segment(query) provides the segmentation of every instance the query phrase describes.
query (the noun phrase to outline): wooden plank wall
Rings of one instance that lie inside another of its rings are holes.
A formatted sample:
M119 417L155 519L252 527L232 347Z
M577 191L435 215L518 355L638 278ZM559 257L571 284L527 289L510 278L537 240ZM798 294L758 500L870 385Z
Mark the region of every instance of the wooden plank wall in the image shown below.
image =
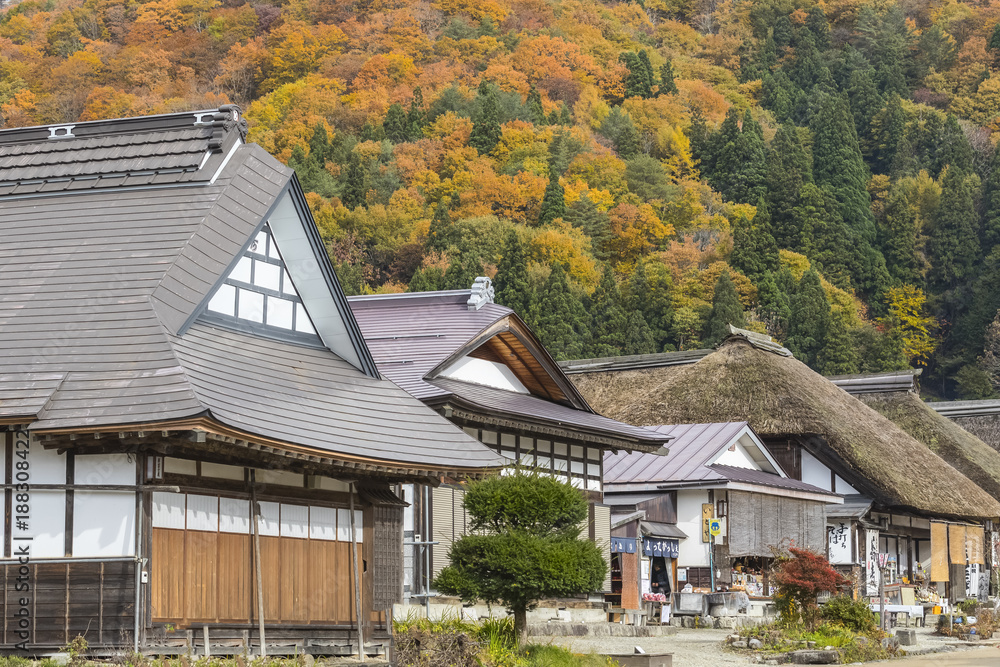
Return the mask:
M151 562L152 622L185 626L193 623L248 624L256 620L256 603L252 537L247 535L154 528L152 532L153 551ZM288 624L350 624L354 618L351 578L351 543L266 536L260 538L266 622Z
M43 562L31 563L29 573L31 589L27 594L15 591L20 563L14 562L0 564L0 575L3 579L4 601L1 646L10 648L22 640L18 636L18 598L27 595L30 599L31 636L30 647L60 648L78 635L82 635L92 647L131 647L134 627L135 583L134 561Z

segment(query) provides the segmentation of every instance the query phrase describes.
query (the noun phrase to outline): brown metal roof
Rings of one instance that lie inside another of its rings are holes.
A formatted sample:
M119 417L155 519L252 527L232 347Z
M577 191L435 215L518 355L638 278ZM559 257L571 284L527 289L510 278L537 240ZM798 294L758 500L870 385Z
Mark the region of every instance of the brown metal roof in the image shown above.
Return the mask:
M27 193L0 187L0 405L0 419L24 418L37 431L58 431L159 423L207 416L244 434L391 465L412 463L458 472L503 464L498 456L391 382L360 371L326 348L310 347L191 322L281 196L302 197L291 171L256 146L242 144L240 123L222 120L203 128L199 114L175 114L159 117L76 124L73 139L48 139L48 127L0 131L0 169L6 178L36 178L58 184L71 170L90 179L127 159L133 168L156 172L141 188L130 187L130 177L106 181L99 189L70 186ZM335 282L332 293L360 357L371 359ZM200 165L190 178L173 166L191 164L196 151ZM320 247L315 254L320 263L329 262Z

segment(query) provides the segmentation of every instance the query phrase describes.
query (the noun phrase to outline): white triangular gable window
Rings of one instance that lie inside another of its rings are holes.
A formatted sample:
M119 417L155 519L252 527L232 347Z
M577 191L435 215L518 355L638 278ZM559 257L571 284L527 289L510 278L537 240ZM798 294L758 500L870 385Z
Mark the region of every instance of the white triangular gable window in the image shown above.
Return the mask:
M269 226L265 225L208 303L207 310L212 314L226 318L231 318L248 325L301 336L316 336L316 332L299 295L293 285Z

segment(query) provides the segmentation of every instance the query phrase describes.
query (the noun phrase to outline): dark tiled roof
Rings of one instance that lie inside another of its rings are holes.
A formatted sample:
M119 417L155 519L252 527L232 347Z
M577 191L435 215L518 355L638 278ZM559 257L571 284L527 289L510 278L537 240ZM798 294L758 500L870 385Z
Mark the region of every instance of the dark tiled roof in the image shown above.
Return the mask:
M451 395L475 406L482 411L520 417L533 422L542 422L586 433L628 441L632 440L648 447L665 445L670 438L649 429L634 426L615 421L594 413L568 407L530 395L444 378L436 378L431 383Z
M829 376L830 381L851 394L895 392L918 391L918 379L923 370L918 368L885 373L852 375Z
M502 464L499 457L389 381L365 374L326 348L309 348L198 324L184 328L281 197L300 197L291 171L256 146L242 144L239 124L227 121L196 127L194 113L75 125L76 139L48 139L47 127L0 131L0 170L47 179L62 179L72 170L89 178L127 158L132 168L148 169L169 164L196 167L185 187L121 188L0 197L0 419L24 418L36 430L93 428L159 422L205 416L248 434L341 455L394 463L405 462L452 472ZM353 326L351 311L344 304L342 315ZM358 333L354 344L367 353Z

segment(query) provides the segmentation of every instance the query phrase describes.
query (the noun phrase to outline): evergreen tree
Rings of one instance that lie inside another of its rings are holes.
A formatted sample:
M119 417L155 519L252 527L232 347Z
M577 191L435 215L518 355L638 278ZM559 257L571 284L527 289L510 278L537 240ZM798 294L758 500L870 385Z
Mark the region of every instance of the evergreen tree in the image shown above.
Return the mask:
M878 373L895 371L909 368L909 362L903 351L902 337L895 333L883 333L870 323L850 330L851 336L857 355L860 373Z
M665 63L660 68L660 81L658 91L658 95L663 94L678 94L678 89L675 80L675 74L673 69L671 60L667 59Z
M641 313L637 311L630 311L628 315L625 329L623 354L630 355L651 354L658 351L655 336L652 330Z
M368 188L366 182L367 178L366 171L361 163L359 154L352 151L343 180L340 198L345 207L353 209L366 203L366 197Z
M445 198L442 198L437 205L429 227L427 245L429 249L442 251L446 249L448 244L448 234L451 224L448 203Z
M671 298L672 280L668 269L660 263L650 264L648 268L645 262L638 262L628 285L628 310L642 314L644 322L648 325L654 344L653 352L667 351L669 336L672 326L673 311Z
M421 138L423 128L426 124L426 118L424 110L424 102L421 87L418 86L413 89L413 96L407 118L409 129L410 140L415 141Z
M714 153L715 167L710 178L712 185L730 201L745 203L755 203L766 194L766 175L765 146L762 130L759 124L753 120L748 109L742 116L742 128L739 124L739 112L732 106L714 141L715 145Z
M820 280L820 276L814 268L810 268L804 274L790 300L790 318L786 346L798 359L811 367L815 367L827 336L831 315L830 305Z
M815 4L808 12L805 26L812 35L812 39L817 49L821 51L825 51L830 48L829 32L830 33L828 20L821 7Z
M529 281L527 270L527 261L524 249L519 236L515 230L511 230L504 244L494 283L496 302L514 310L522 319L526 319L531 309L532 292Z
M358 136L360 141L377 141L379 142L385 139L385 135L383 127L380 125L376 126L369 121L366 121L361 130Z
M638 52L638 59L644 71L644 80L643 89L649 91L645 96L646 98L653 97L652 89L655 84L655 74L646 50L642 50Z
M568 126L572 125L572 117L571 112L569 108L565 102L561 102L559 110L560 111L559 120L559 124L564 126ZM555 110L552 111L555 113Z
M571 292L563 266L556 264L546 282L538 303L538 321L536 331L547 349L557 361L582 358L589 344L590 334L588 325L590 320L579 299Z
M438 267L422 267L415 272L408 285L407 292L424 292L437 291L444 289L445 271Z
M630 116L619 107L614 107L602 122L599 132L613 143L615 149L621 159L628 160L633 158L640 153L640 138L637 130Z
M316 161L320 167L324 167L326 163L334 159L334 147L329 140L329 136L324 123L317 123L315 127L309 143L309 157Z
M540 93L533 84L529 91L526 101L526 105L532 117L532 121L537 125L545 124L547 120L542 106Z
M973 277L980 254L978 220L976 201L980 183L979 177L974 174L968 174L960 169L948 168L944 175L941 184L942 193L940 202L929 237L928 250L931 267L929 278L932 286L940 291L957 287L959 283Z
M714 346L722 341L729 333L728 325L742 328L746 328L746 318L736 290L728 271L723 271L716 282L711 311L705 326L703 339L706 344Z
M794 279L787 267L783 267L777 274L766 272L757 280L758 304L757 315L759 320L764 323L768 334L779 340L784 340L788 330L788 325L791 314L790 305L790 298L787 285L794 290Z
M475 148L481 155L491 152L498 142L502 134L500 118L500 103L496 88L484 80L479 87L477 97L478 105L473 117L473 126L469 141L469 145Z
M591 298L590 308L592 341L587 356L592 357L600 357L619 356L624 353L628 317L623 307L620 292L610 265L606 264L600 281Z
M626 67L628 71L625 84L625 98L637 97L646 98L650 97L652 93L650 71L645 67L637 54L633 52L624 52L620 54L619 59Z
M692 157L700 166L702 175L706 177L713 171L714 163L714 157L712 153L712 142L704 116L697 106L691 113L691 124L688 134Z
M610 230L610 220L608 215L597 208L590 199L588 194L584 192L579 199L566 209L564 220L568 222L573 226L582 230L591 240L594 257L603 262L609 260L608 243L611 237Z
M831 315L830 322L818 361L818 372L825 375L838 375L858 373L858 361L856 349L848 328L846 314L842 311L837 311Z
M871 157L876 171L883 174L888 174L893 164L893 160L904 137L906 120L905 113L902 108L900 97L894 94L890 96L884 108L872 118L870 136L865 153Z
M324 197L333 197L336 191L336 185L333 176L324 168L325 162L319 162L324 152L323 147L318 147L318 155L314 156L312 153L307 157L302 147L297 145L293 150L287 165L294 169L302 187L305 192L314 192Z
M803 246L802 233L792 211L799 205L800 192L805 184L812 183L812 157L803 143L798 130L795 126L784 124L778 130L767 153L767 173L768 207L770 216L772 233L780 248L799 249Z
M1000 21L994 27L989 40L988 45L988 49L995 52L1000 52Z
M565 194L563 186L559 183L559 173L554 169L550 169L550 177L541 204L538 222L540 226L550 223L556 219L565 217L566 213L565 198Z
M796 227L801 233L801 246L794 249L805 254L813 261L822 264L826 276L839 287L850 290L852 276L861 273L859 251L855 233L844 221L840 214L837 201L828 188L809 183L804 185L800 193L798 205L792 212Z
M476 257L471 254L466 254L465 257L453 260L444 274L443 283L443 289L450 290L469 289L477 277L483 275L483 269L481 261Z
M983 248L988 255L989 250L1000 243L1000 159L995 159L989 176L983 186L983 219L982 228Z
M402 143L408 141L410 137L410 126L407 115L402 106L398 103L393 103L389 108L384 119L383 124L386 138L394 143Z
M898 184L891 189L884 206L884 219L881 225L880 234L883 251L893 282L921 286L924 281L925 262L920 242L921 226L916 205L910 201L906 190Z
M733 248L729 264L755 282L765 273L772 273L778 270L779 264L778 247L770 231L770 218L766 204L762 199L758 203L756 216L751 220L744 216L737 217L733 224Z
M874 71L870 67L854 71L848 84L847 93L851 110L855 123L856 132L860 143L865 144L871 129L871 123L874 116L883 108L883 100L874 81Z
M948 114L942 131L937 134L936 141L933 150L933 158L932 169L938 174L946 167L951 167L967 173L973 170L973 154L971 146L964 132L959 125L956 117L952 114Z

